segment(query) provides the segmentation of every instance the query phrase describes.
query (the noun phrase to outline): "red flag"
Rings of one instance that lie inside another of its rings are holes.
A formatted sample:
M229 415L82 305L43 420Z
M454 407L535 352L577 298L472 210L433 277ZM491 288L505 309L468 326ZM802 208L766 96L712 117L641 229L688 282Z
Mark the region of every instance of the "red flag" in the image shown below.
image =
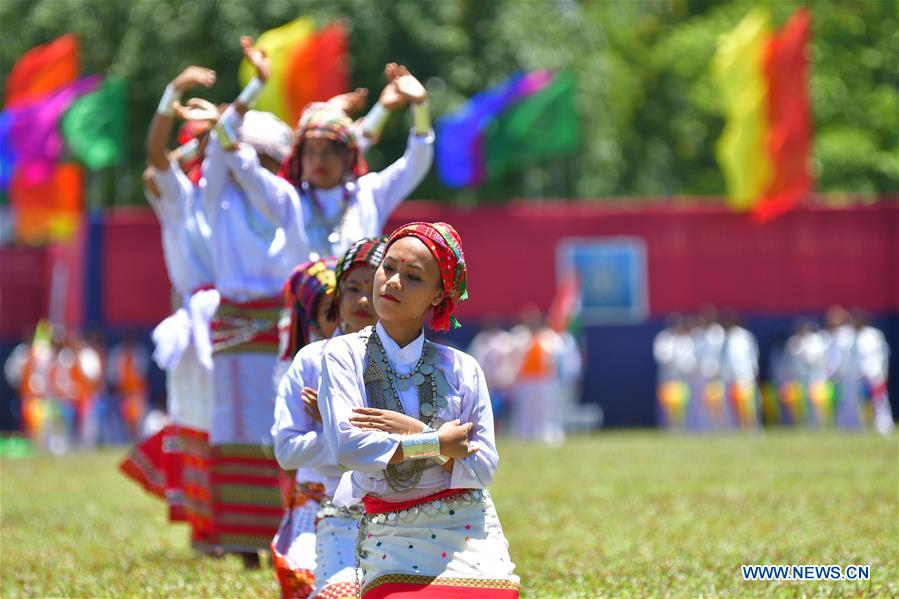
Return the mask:
M565 272L549 307L547 320L550 327L557 332L568 330L580 311L580 280L574 268L570 268Z
M78 38L72 34L66 34L47 44L35 47L23 54L13 67L5 82L5 107L9 108L27 103L74 81L79 74L79 62L78 58L79 46Z
M812 132L808 92L809 38L810 16L807 10L800 8L792 16L780 32L770 41L764 63L764 68L769 87L768 99L769 129L766 145L774 168L773 176L761 200L753 209L753 219L758 222L764 222L789 211L811 191L814 183L809 166Z
M298 119L304 107L311 102L327 100L336 95L349 91L349 82L347 52L347 35L345 26L339 22L335 22L317 31L308 39L291 51L286 75L288 103L294 122Z

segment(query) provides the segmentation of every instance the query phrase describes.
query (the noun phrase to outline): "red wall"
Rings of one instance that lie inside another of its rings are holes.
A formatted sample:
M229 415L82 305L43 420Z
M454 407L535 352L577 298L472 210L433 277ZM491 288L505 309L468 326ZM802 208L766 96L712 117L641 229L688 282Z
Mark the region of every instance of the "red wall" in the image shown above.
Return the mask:
M564 237L631 235L644 239L648 252L649 305L652 316L695 309L706 302L747 313L784 314L820 311L833 302L877 312L899 312L899 202L889 199L870 206L847 209L805 207L761 227L722 207L591 202L513 203L503 206L466 209L417 200L403 204L391 220L387 229L412 220L443 220L454 224L462 234L469 266L471 299L459 307L462 319L493 313L517 313L526 302L547 307L555 289L556 244ZM170 312L170 296L157 221L149 208L111 210L105 217L101 241L86 244L100 249L97 266L101 289L79 289L84 279L77 266L85 261L79 245L41 250L8 247L0 250L0 340L16 340L24 323L46 314L50 273L49 260L57 254L71 267L67 321L78 324L76 312L85 310L80 298L100 303L103 320L108 326L149 328Z
M628 235L642 238L647 245L649 304L651 316L696 309L706 302L740 311L767 314L819 311L834 303L864 308L874 312L899 311L899 203L892 201L854 209L803 208L766 225L754 225L745 217L719 207L671 206L653 207L584 202L538 205L518 203L505 207L478 208L470 211L419 202L404 203L390 221L389 228L410 220L443 220L456 226L461 233L470 271L470 300L459 307L460 316L477 316L489 312L516 312L529 300L548 307L555 287L555 254L557 242L564 237Z

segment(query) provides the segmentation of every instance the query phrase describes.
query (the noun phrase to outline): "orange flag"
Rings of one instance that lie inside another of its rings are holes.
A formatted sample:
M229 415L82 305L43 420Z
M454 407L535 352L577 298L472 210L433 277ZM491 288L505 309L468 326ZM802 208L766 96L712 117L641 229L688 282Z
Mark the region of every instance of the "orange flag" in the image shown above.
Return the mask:
M779 33L771 39L763 65L768 81L768 133L766 141L768 152L775 167L765 193L753 209L754 220L762 223L790 210L812 190L814 183L809 164L811 153L812 130L808 92L809 41L810 15L806 9L798 9Z
M347 53L347 34L345 26L339 22L335 22L317 31L304 42L292 49L288 62L286 74L286 88L288 105L295 124L304 107L311 102L324 101L349 90L349 81Z
M15 216L16 236L19 242L31 245L41 244L50 241L63 241L69 238L76 230L82 214L83 196L83 169L75 164L63 164L54 169L53 174L47 181L32 185L26 183L21 173L16 173L9 190L11 203Z
M79 72L79 40L74 34L66 34L47 44L35 47L23 54L13 67L5 82L5 107L8 108L25 104L76 80Z

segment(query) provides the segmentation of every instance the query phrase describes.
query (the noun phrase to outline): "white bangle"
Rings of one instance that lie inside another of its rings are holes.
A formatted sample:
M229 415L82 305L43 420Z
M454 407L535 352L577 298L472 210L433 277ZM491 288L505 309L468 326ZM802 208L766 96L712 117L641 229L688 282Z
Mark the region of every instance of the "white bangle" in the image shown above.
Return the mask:
M431 129L431 117L428 102L426 101L420 104L412 104L411 108L413 117L414 128L416 135L427 135Z
M377 139L381 134L390 115L390 111L384 107L382 103L378 100L364 118L362 127L363 133L366 137Z
M419 459L436 457L440 455L439 439L437 432L424 432L416 434L404 436L401 442L404 459Z
M216 133L221 146L227 151L236 149L239 142L239 138L235 122L237 119L237 113L232 106L229 106L222 115L215 127Z
M264 83L257 77L252 78L240 93L236 101L242 105L249 108L256 100L264 87Z
M198 138L194 138L175 149L177 160L180 162L185 162L196 158L199 154L200 142Z
M175 103L181 100L181 91L176 89L172 84L168 84L161 98L156 111L160 115L169 117L173 117L175 112Z

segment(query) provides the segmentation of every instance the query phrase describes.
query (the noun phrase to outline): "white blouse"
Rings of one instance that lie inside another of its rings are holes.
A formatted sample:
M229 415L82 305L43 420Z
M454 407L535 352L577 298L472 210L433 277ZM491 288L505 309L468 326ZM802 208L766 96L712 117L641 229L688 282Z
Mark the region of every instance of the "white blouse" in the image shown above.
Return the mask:
M176 162L172 162L166 170L153 169L153 177L160 194L158 198L145 189L145 194L160 223L162 235L163 256L170 282L183 301L191 291L213 282L210 242L210 232L203 209L199 190L187 177Z
M209 141L203 166L204 178L202 184L203 201L211 230L212 261L215 286L224 298L239 301L244 301L280 295L284 282L289 276L294 263L286 261L285 232L262 215L247 198L247 192L236 184L232 178L234 171L229 169L228 152L224 151L213 133Z
M327 495L333 495L344 471L337 463L336 457L322 434L322 425L307 414L301 397L303 386L318 390L321 379L321 366L326 340L321 340L305 346L298 352L280 382L275 400L274 423L271 430L274 443L274 452L279 465L286 470L298 469L296 480L303 482L318 482L324 484Z
M242 143L237 151L225 153L231 172L254 206L273 223L284 229L287 239L288 259L293 265L310 259L310 254L315 253L320 257L341 256L356 240L381 235L383 228L394 209L415 190L427 174L433 161L434 133L421 136L411 132L404 155L382 171L368 173L354 182L348 182L330 189L315 189L315 195L322 208L325 221L339 223L335 229L318 219L316 203L307 187L299 190L286 180L261 167L255 149ZM345 196L347 200L346 217L340 222ZM328 236L335 231L338 235L332 240Z
M438 407L436 429L441 423L458 419L463 423L474 423L469 439L480 448L471 456L455 460L451 474L432 460L425 469L418 485L413 489L399 493L390 488L384 477L386 467L397 448L402 436L355 427L349 422L353 408L369 406L363 381L368 336L378 334L388 361L398 374L409 374L417 363L423 350L424 333L404 348L397 346L379 322L374 328L368 327L358 333L341 336L330 341L325 348L322 363L322 379L319 395L319 405L324 424L324 433L340 464L353 471L351 476L343 478L333 499L338 506L355 503L368 494L394 501L413 499L451 488L487 488L493 480L498 460L495 444L492 409L484 375L478 363L469 355L449 347L435 344L438 368L443 373L449 388L445 406ZM416 387L411 386L399 394L405 413L419 418L419 403Z

